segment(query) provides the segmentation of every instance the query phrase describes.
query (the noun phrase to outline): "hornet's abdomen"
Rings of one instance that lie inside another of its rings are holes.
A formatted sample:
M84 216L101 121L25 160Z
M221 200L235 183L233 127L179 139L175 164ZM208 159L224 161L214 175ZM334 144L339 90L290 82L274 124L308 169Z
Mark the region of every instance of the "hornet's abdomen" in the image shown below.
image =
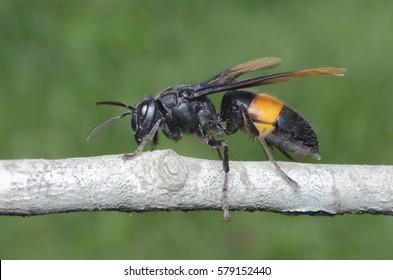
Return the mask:
M222 120L226 122L228 134L234 133L239 128L248 134L252 135L242 114L238 113L240 103L245 109L247 114L252 121L252 123L261 135L266 139L267 143L274 146L283 151L292 152L304 156L310 156L317 159L320 159L318 143L317 137L310 124L296 112L284 104L279 100L267 94L257 94L247 91L232 91L226 93L223 98L221 108L221 114Z
M310 156L316 159L320 160L319 148L316 134L309 123L295 111L287 106L285 104L277 120L273 131L265 137L267 142L277 147L286 151L295 153L304 156Z
M273 131L276 122L281 112L283 107L283 103L277 99L271 96L264 94L255 94L250 103L247 109L247 112L252 119L254 125L258 130L261 135L266 138L267 135Z

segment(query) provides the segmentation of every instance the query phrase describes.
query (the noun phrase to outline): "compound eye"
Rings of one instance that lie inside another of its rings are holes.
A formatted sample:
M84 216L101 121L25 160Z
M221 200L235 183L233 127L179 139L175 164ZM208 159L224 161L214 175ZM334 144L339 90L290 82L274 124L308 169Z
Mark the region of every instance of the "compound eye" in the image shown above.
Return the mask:
M139 125L142 123L146 116L148 110L148 106L147 101L145 101L141 104L140 109L137 110L137 121Z

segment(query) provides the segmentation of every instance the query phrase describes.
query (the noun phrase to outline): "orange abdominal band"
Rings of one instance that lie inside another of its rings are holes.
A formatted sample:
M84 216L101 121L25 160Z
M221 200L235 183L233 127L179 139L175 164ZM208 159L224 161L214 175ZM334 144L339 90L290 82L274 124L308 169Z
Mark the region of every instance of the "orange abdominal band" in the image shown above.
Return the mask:
M277 119L280 114L283 107L283 103L277 99L269 95L263 94L257 94L252 100L249 107L248 106L247 112L251 117L255 126L263 137L265 137L274 129L274 125Z

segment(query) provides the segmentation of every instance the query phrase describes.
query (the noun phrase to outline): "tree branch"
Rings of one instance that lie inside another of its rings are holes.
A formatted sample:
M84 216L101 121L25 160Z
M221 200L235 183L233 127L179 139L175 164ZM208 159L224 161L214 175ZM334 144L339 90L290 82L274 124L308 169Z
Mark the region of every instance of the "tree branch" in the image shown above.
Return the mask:
M125 161L118 155L83 158L75 158L56 160L8 160L0 161L0 215L18 215L22 216L77 211L111 210L132 212L136 211L221 209L221 194L224 175L221 162L184 157L178 155L169 149L144 153L136 159ZM278 212L288 214L332 215L350 213L365 213L393 215L393 166L341 165L309 164L280 162L281 167L300 184L300 189L296 189L286 184L277 174L270 162L236 162L230 161L228 198L230 210L256 210Z

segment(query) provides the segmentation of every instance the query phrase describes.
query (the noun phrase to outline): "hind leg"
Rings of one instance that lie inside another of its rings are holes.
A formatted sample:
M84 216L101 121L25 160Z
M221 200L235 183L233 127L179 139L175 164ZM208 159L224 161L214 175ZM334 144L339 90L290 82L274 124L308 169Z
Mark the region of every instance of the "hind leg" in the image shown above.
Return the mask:
M242 115L244 125L248 130L251 135L252 136L257 138L261 144L269 160L275 167L278 174L290 185L296 188L300 188L299 187L298 183L287 175L276 162L267 143L265 139L260 133L253 123L252 119L251 118L248 114L246 108L241 103L239 106L242 113L241 115ZM284 155L288 156L289 155L285 152L284 151Z

